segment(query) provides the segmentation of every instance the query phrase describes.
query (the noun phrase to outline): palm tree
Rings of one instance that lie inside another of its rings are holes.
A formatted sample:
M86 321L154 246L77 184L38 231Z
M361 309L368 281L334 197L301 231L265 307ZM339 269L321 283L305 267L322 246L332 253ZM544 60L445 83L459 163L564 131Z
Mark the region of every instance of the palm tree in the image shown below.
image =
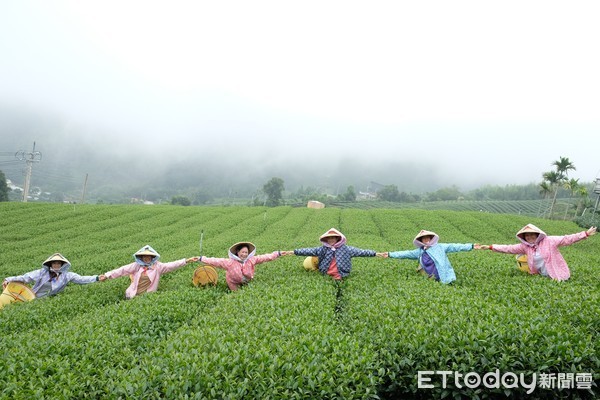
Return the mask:
M544 179L540 184L540 189L539 193L543 198L544 200L548 199L552 191L550 184L545 180L545 176ZM540 205L538 209L538 216L542 216L545 214L545 210L543 215L541 211L542 207L542 203L544 202L540 202Z
M539 194L543 196L544 199L547 199L552 191L552 189L548 182L544 180L540 184L540 189Z
M551 218L553 214L554 208L556 201L557 194L560 183L564 181L565 177L557 171L550 171L542 174L545 181L551 187L554 192L553 198L551 204L549 212L549 218Z
M571 178L570 180L566 180L563 184L564 188L570 191L572 197L573 196L574 196L577 191L578 191L580 186L578 182L579 182L579 179L577 179Z
M575 165L570 161L568 157L564 157L560 156L558 160L554 161L551 165L555 167L555 171L546 172L543 175L544 180L553 188L554 192L553 198L550 209L549 214L549 218L552 218L556 201L558 191L561 186L565 186L567 182L568 176L568 172L571 170L576 170Z
M588 194L588 190L586 186L582 185L580 185L575 193L580 197L580 201L578 203L575 216L579 211L580 209L584 209L588 205L585 203L589 202Z
M569 180L565 179L563 183L564 190L565 189L570 191L571 199L577 193L578 193L580 188L579 179L576 179L572 178ZM565 211L565 220L566 218L567 212L569 208L568 204L567 207ZM575 210L575 215L577 215L577 212L579 207L577 206Z
M576 170L576 168L574 164L570 161L568 157L564 157L560 156L558 161L554 161L551 165L555 166L558 173L564 176L564 178L563 179L567 177L570 170Z

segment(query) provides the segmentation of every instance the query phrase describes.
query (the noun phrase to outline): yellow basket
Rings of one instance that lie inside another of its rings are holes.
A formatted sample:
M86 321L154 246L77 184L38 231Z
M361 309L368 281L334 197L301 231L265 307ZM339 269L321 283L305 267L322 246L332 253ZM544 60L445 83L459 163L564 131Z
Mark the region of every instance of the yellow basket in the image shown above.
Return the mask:
M305 270L310 271L316 271L318 268L318 257L312 257L308 257L307 256L303 262L303 266Z
M215 286L218 281L218 274L216 270L212 266L204 265L200 265L194 272L192 282L196 287L201 286L205 286L209 284Z
M527 257L525 254L521 254L516 256L517 265L519 270L523 272L529 272L529 267L527 261Z
M36 296L34 292L27 286L20 282L9 282L3 292L0 296L0 309L6 305L15 302L25 302L33 300Z

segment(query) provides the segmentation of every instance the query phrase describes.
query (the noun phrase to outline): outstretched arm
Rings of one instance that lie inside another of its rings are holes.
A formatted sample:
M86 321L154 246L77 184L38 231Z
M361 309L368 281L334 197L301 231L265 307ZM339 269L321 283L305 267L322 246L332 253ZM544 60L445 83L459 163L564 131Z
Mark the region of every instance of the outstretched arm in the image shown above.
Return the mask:
M87 284L96 282L100 280L100 276L95 275L91 276L83 276L73 272L68 272L68 281L77 284Z
M446 253L452 253L459 252L470 251L474 249L474 244L470 243L462 244L464 243L442 243L438 245L443 248Z
M419 249L415 249L413 250L398 251L392 252L388 252L388 257L390 258L405 259L418 259L420 254L420 253Z
M486 246L482 246L482 249L489 249L493 251L501 253L514 254L522 254L526 253L527 246L523 244L504 245L496 244Z
M33 284L36 280L40 278L41 273L39 272L42 270L37 270L35 271L29 272L25 274L20 276L6 277L3 282L3 289L7 286L9 282L21 282L29 284Z
M256 264L260 264L265 262L272 261L279 257L279 251L274 251L276 252L255 256L253 258Z
M203 256L200 256L198 261L205 264L215 267L226 269L228 269L228 265L229 259L225 258L215 258Z
M321 245L320 247L306 248L295 249L293 252L295 256L319 256L323 248Z
M351 258L352 257L375 257L377 253L375 251L367 249L362 249L355 247L351 246L347 246L350 251Z

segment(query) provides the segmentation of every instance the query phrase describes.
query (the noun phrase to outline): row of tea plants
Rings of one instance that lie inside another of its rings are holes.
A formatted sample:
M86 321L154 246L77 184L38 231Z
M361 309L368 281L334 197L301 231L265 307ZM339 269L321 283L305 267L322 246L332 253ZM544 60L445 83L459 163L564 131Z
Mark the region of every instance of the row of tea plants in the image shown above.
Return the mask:
M330 399L463 398L521 398L527 395L524 388L457 387L452 380L444 389L438 380L432 389L419 388L417 371L448 371L485 373L497 370L530 376L535 373L590 373L595 381L590 389L536 389L529 398L592 398L599 393L600 255L597 236L561 249L572 270L572 279L561 283L519 272L513 257L480 250L449 255L459 279L452 285L443 285L417 275L415 261L355 257L351 277L341 283L302 268L302 257L288 256L258 266L254 281L235 293L228 290L221 269L217 287L194 288L191 282L193 264L162 277L159 291L130 300L123 299L129 280L124 278L82 286L71 285L57 297L9 305L1 310L0 398L146 398L240 399L245 398ZM0 203L0 264L3 277L38 269L45 257L59 250L73 263L73 271L85 275L98 274L133 261L132 253L149 243L168 261L199 254L201 233L203 255L226 258L229 245L246 239L257 245L258 254L319 245L318 236L333 226L345 233L350 245L382 251L413 249L412 240L420 229L435 230L444 242L516 243L515 231L531 221L552 235L581 231L574 223L531 219L525 216L452 211L277 208L68 205Z

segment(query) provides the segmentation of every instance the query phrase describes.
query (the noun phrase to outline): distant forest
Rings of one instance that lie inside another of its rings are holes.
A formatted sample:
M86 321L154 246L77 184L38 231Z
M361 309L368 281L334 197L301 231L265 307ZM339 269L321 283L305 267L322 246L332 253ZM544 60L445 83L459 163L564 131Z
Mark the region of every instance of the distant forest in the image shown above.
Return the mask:
M152 182L134 183L110 183L97 187L91 184L85 189L83 179L79 186L64 180L58 183L50 177L36 176L34 171L29 201L89 203L119 204L137 202L150 202L156 204L170 203L175 198L188 198L191 205L235 205L262 205L268 196L263 189L269 178L265 177L263 182L250 182L237 186L224 179L217 179L195 187L191 178L188 182L180 175L176 175L171 179L166 178ZM489 184L466 192L455 185L421 193L406 191L396 185L384 185L374 182L368 182L360 186L351 184L335 188L318 184L305 186L301 185L289 190L286 180L282 179L284 186L282 193L283 204L303 203L309 200L316 200L327 204L336 201L366 201L373 200L403 203L467 200L515 201L548 199L553 193L544 190L540 184L514 185L497 186ZM572 198L588 205L594 201L594 183L580 184L586 188L584 197L564 187L558 188L557 198ZM20 201L22 197L22 182L11 181L13 190L9 187L7 191L9 201Z

